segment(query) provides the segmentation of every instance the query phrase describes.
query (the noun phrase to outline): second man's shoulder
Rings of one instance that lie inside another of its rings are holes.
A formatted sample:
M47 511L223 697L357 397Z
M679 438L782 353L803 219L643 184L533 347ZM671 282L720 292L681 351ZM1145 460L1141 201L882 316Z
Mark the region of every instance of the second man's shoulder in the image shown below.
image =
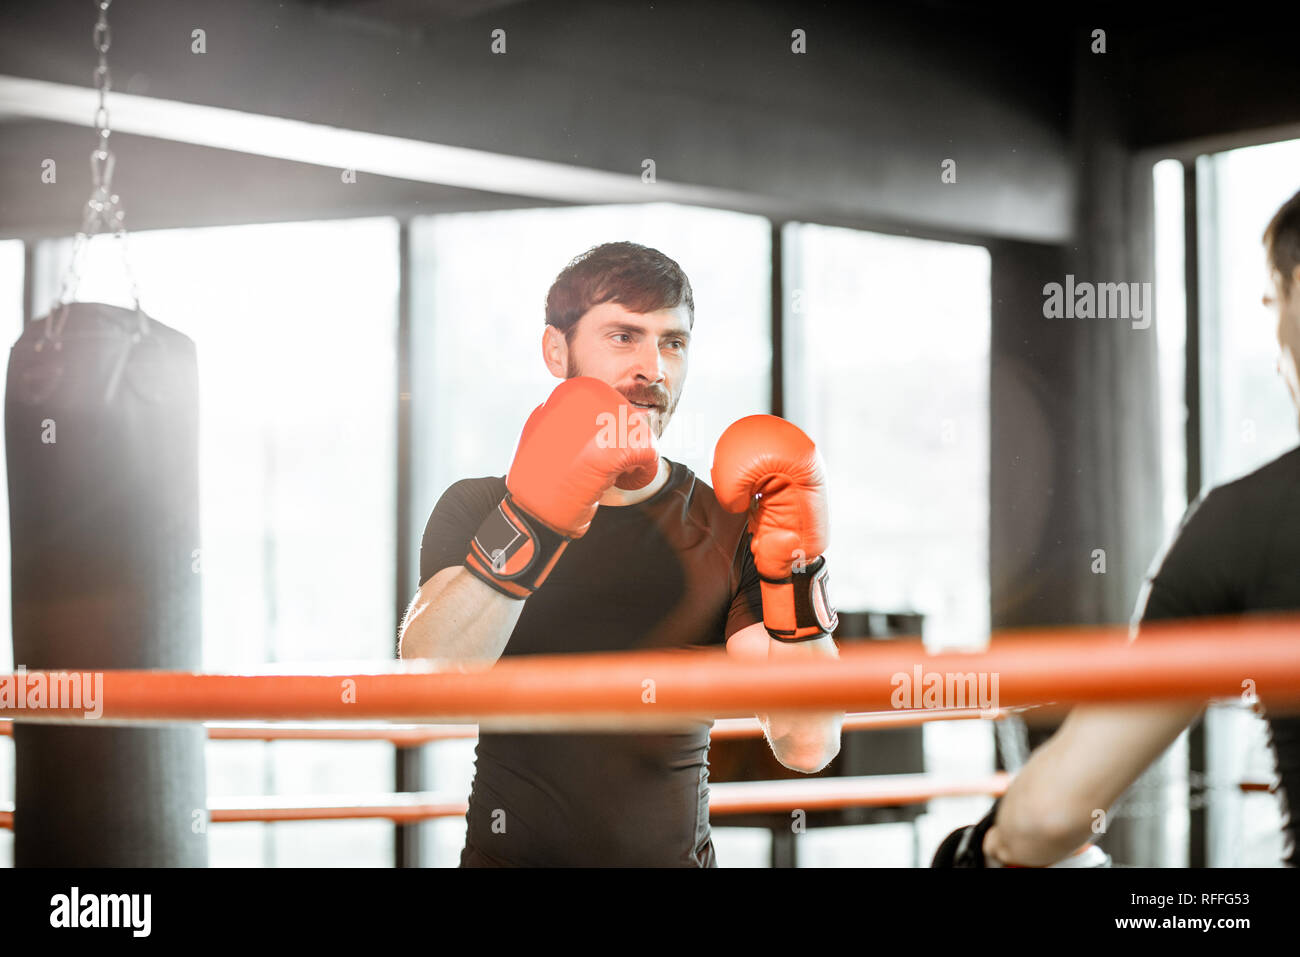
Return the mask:
M1241 517L1253 514L1270 514L1281 500L1300 492L1300 445L1239 478L1218 485L1201 497L1195 511Z
M1174 535L1170 551L1198 555L1198 560L1235 561L1241 550L1255 551L1282 532L1300 528L1300 446L1272 460L1249 474L1206 490L1187 510Z

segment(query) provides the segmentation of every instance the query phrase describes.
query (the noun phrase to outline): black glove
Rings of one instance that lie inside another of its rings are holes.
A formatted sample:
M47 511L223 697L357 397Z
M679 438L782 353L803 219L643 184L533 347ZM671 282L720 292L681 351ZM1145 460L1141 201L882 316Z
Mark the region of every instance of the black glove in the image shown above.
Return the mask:
M954 831L942 842L935 854L931 864L931 868L985 868L986 864L982 846L986 833L993 827L1000 802L1000 797L985 817L977 824L965 826Z

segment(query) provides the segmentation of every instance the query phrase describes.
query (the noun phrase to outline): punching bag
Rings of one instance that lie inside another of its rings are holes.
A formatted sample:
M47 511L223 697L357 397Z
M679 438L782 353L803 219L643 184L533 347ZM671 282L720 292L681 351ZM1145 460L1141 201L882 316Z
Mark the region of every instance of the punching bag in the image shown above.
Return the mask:
M201 594L199 574L197 354L192 340L138 311L99 303L71 303L28 325L10 353L5 409L12 562L13 651L15 668L92 673L106 669L201 669ZM15 864L19 866L207 866L205 728L195 724L100 726L92 719L73 726L15 722Z

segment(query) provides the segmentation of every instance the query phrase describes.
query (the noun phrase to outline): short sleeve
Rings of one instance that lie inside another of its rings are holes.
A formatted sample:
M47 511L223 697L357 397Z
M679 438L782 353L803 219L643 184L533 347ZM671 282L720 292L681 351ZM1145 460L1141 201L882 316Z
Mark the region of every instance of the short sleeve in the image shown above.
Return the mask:
M443 568L464 564L471 540L488 513L499 504L506 492L504 478L464 478L448 487L435 506L426 525L420 550L420 587Z
M1249 563L1254 557L1239 555L1237 523L1227 496L1215 489L1189 507L1155 574L1149 575L1138 601L1136 617L1139 622L1237 613L1242 610L1241 576L1245 573L1243 562Z
M725 638L729 639L732 635L749 626L762 622L761 582L753 557L751 545L752 534L747 531L741 536L733 567L739 585L730 605L725 628Z

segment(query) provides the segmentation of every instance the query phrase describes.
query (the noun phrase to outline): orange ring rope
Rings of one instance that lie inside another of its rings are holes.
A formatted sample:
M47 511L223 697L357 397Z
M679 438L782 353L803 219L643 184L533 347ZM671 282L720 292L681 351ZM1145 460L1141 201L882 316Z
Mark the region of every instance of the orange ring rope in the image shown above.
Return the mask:
M997 707L1056 702L1163 700L1194 700L1241 695L1247 683L1265 701L1300 700L1299 618L1289 616L1198 620L1145 627L1141 641L1127 642L1127 628L1035 629L999 634L987 652L927 654L919 642L845 648L838 659L814 658L779 662L729 659L723 650L510 657L484 670L462 673L436 671L432 662L406 663L399 673L334 675L224 675L155 671L102 671L102 722L238 720L379 720L477 724L494 729L546 731L559 728L640 729L673 727L711 717L741 717L769 711L878 711L890 708L898 675L978 673L999 678ZM24 709L5 701L0 717L44 721L97 720L76 707Z
M472 740L478 737L478 727L472 724L446 725L389 725L373 727L343 724L242 723L238 724L208 724L208 740L297 741L383 741L400 748L413 747L445 740ZM843 731L863 731L913 726L935 721L987 719L990 715L978 709L909 709L900 711L845 714ZM751 718L718 719L711 732L711 740L752 738L762 736L763 732L758 720ZM12 736L13 720L0 720L0 737ZM998 721L1008 713L1000 711L992 717Z
M773 781L711 783L710 788L710 815L806 810L835 810L850 807L908 805L946 797L982 795L998 796L1005 792L1010 777L1003 771L985 777L966 780L948 779L925 774ZM209 818L213 823L369 819L384 819L399 823L462 816L468 811L465 798L438 792L401 792L358 799L326 796L307 798L278 796L237 799L212 799L209 806ZM1239 786L1242 792L1269 792L1275 787L1267 781L1242 781ZM13 805L1 805L0 829L13 829Z
M710 784L710 815L723 815L771 812L833 810L851 807L883 807L921 804L936 798L968 796L997 796L1003 794L1011 777L1004 771L967 778L951 778L929 773L722 783ZM208 816L212 823L379 819L402 823L466 815L466 797L445 792L411 792L378 795L268 796L209 799ZM12 826L12 808L0 809L0 827ZM11 824L4 824L6 813Z

